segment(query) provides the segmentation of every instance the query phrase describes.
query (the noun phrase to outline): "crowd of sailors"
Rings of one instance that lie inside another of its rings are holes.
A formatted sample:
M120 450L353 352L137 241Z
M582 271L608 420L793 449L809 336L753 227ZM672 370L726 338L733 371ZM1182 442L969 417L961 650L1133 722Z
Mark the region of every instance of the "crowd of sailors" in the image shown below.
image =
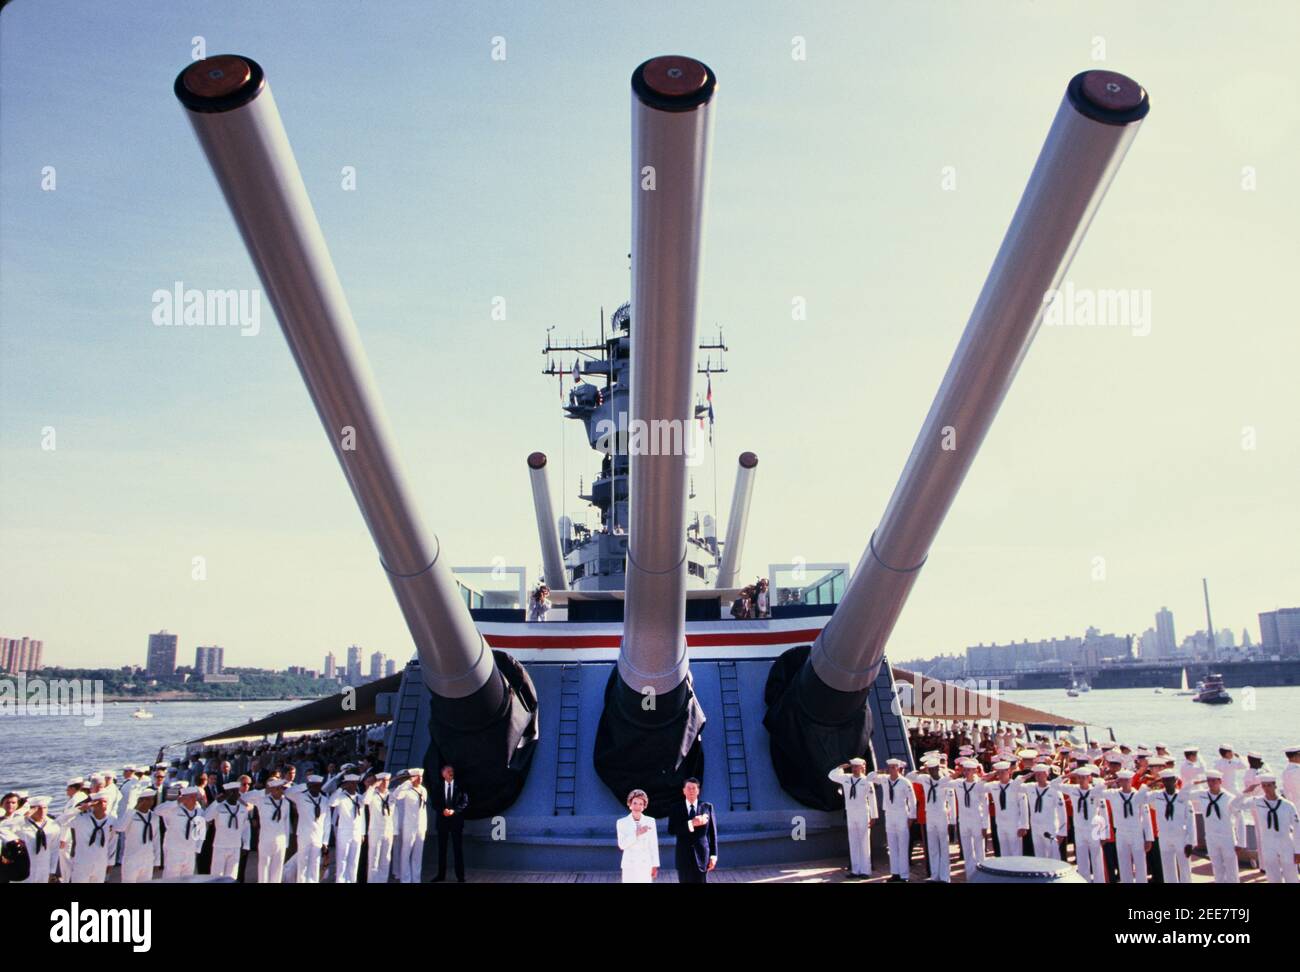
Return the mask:
M10 791L0 802L0 880L29 883L103 883L114 868L123 884L208 874L238 881L255 880L259 883L384 882L420 883L430 812L439 838L440 881L444 878L448 838L454 847L457 878L464 881L460 835L467 803L450 766L442 768L432 802L420 766L389 773L375 754L356 755L368 743L365 731L343 730L299 741L205 748L182 759L95 773L67 780L62 800Z
M1202 758L1198 748L1099 743L1076 744L1070 738L1018 737L1013 730L921 723L911 732L913 752L920 753L919 767L907 773L905 761L890 758L883 768L868 772L864 757L830 769L829 778L843 791L850 847L850 877L871 876L871 828L883 825L892 881L908 881L913 848L919 843L931 881L950 881L954 847L968 879L987 855L1050 858L1072 862L1085 880L1096 883L1184 883L1190 881L1192 855L1201 847L1216 882L1238 883L1241 856L1251 857L1270 883L1300 883L1300 819L1300 745L1285 749L1285 769L1277 774L1257 751L1240 757L1228 743L1219 747L1218 757ZM1254 847L1248 850L1247 821L1253 826Z

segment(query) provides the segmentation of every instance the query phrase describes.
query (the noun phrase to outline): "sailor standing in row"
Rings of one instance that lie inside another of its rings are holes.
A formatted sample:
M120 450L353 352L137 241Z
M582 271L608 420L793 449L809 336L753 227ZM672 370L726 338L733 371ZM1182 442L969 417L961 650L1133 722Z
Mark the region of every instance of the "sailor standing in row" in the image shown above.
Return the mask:
M1162 789L1149 795L1149 802L1156 813L1163 883L1191 883L1189 859L1194 841L1195 828L1191 808L1191 788L1177 789L1179 776L1173 769L1165 769L1159 773Z
M394 795L397 812L396 824L397 832L396 845L398 878L401 883L420 883L422 875L422 862L428 823L428 793L422 784L423 768L411 768L406 771L407 778L397 789Z
M1288 762L1281 776L1281 789L1283 796L1300 808L1300 746L1291 746L1284 751Z
M252 804L258 815L258 831L257 884L282 883L284 867L292 825L291 814L292 803L284 798L285 779L276 777L267 780L264 791L254 797Z
M956 823L956 811L953 793L947 779L942 777L942 766L939 759L932 757L922 761L923 772L910 775L921 786L921 807L917 812L918 819L924 815L924 829L930 881L951 882L951 864L950 857L949 827Z
M82 777L73 777L66 782L66 800L55 820L60 825L61 833L65 835L79 812L79 806L88 798L82 788L85 781ZM65 841L60 843L59 852L58 872L62 882L67 883L71 881L72 868L70 854L70 845Z
M308 775L306 785L291 787L286 794L296 807L297 823L296 832L297 848L293 861L293 878L297 884L314 884L320 882L322 853L330 838L332 815L329 808L328 799L322 791L323 777L316 774Z
M1252 810L1263 824L1259 832L1260 864L1269 883L1300 883L1297 866L1300 862L1300 822L1295 805L1277 792L1276 777L1270 773L1261 773L1258 779L1264 796L1243 798L1244 805Z
M980 764L973 758L968 757L958 761L964 776L950 780L957 816L957 832L963 860L965 875L968 880L973 876L979 863L985 859L986 842L990 832L988 785L977 776Z
M1237 848L1244 845L1244 825L1241 815L1241 805L1236 794L1225 789L1222 784L1223 776L1217 769L1206 772L1207 790L1191 789L1189 797L1193 810L1203 818L1207 854L1216 883L1239 883L1239 868ZM1183 793L1190 792L1184 787Z
M1178 773L1184 788L1191 786L1198 779L1205 778L1206 767L1200 762L1198 748L1189 746L1184 749L1184 761L1178 768Z
M878 816L874 784L866 780L866 760L856 756L847 763L833 768L828 775L831 782L841 787L843 791L850 856L849 878L866 878L871 872L870 833L871 821Z
M1064 799L1060 791L1049 783L1050 766L1040 762L1034 768L1034 782L1024 784L1024 790L1029 807L1029 817L1035 855L1060 860L1062 856L1060 846L1065 841L1068 831L1068 819Z
M335 842L333 855L334 867L334 878L336 883L356 883L361 846L365 836L365 815L361 797L356 790L360 778L355 772L343 775L342 783L331 798L329 805L334 816L332 827Z
M166 802L157 812L164 826L163 852L164 858L164 878L191 876L195 873L195 858L203 844L206 833L206 822L197 804L199 789L194 786L183 786L178 800Z
M390 772L381 772L375 775L376 784L366 792L365 801L368 819L367 824L368 855L367 882L373 884L388 883L392 862L392 854L395 832L393 795L389 790Z
M1012 764L1006 760L1000 760L992 764L993 773L985 776L992 805L994 828L998 846L998 855L1002 857L1019 856L1022 852L1024 838L1028 833L1029 819L1027 801L1021 784L1011 778Z
M890 882L907 882L910 869L910 852L909 847L910 825L917 815L915 792L910 781L903 777L901 770L906 765L902 759L892 758L887 761L888 772L883 777L874 770L865 777L869 783L879 783L881 787L881 809L884 813L891 874Z
M1147 792L1143 789L1132 789L1133 774L1132 770L1120 770L1116 775L1120 787L1104 791L1110 814L1118 863L1120 882L1146 884L1148 877L1145 855L1150 851L1154 838L1150 814L1147 809Z
M248 809L240 799L240 783L236 780L224 784L221 800L211 803L204 812L204 816L213 835L210 874L237 879L241 852L249 849L251 841L251 831Z
M64 841L68 844L71 862L71 883L104 883L107 869L110 863L110 839L113 835L112 820L108 813L108 795L102 791L92 794L86 801L87 809L79 810L75 819L65 833Z
M122 849L120 873L120 883L140 883L152 881L154 868L161 865L161 821L153 809L156 793L152 788L142 786L133 788L129 805L119 817L116 828L122 834Z
M1074 827L1076 866L1079 873L1086 881L1101 884L1107 882L1102 840L1110 831L1105 816L1104 795L1106 787L1097 777L1101 770L1090 764L1082 764L1072 771L1073 783L1059 782L1055 784L1070 802Z
M29 875L21 883L48 883L58 868L61 827L48 813L50 798L37 796L30 799L26 808L25 819L15 820L11 830L12 838L23 842L29 862Z
M621 869L623 883L652 883L657 875L660 865L658 834L655 820L643 814L648 804L648 796L643 790L635 789L629 793L627 801L630 813L616 822L616 833L618 846L622 852Z

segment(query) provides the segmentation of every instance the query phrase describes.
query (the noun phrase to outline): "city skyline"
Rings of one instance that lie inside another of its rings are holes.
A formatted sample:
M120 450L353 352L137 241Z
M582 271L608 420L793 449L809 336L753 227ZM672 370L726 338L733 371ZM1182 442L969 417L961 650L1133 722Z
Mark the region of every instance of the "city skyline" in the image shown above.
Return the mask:
M392 4L382 42L367 34L365 10L312 19L275 4L200 12L152 2L112 11L56 1L6 6L0 44L3 223L0 229L0 545L16 564L0 587L0 626L42 638L49 661L86 668L133 658L164 603L174 628L283 668L336 645L408 646L410 636L265 299L256 337L234 328L156 326L154 294L182 287L260 291L260 284L171 88L200 36L210 54L233 49L262 60L362 335L420 509L450 564L540 564L524 457L546 450L557 512L584 521L577 490L600 466L576 425L560 419L556 380L540 376L545 334L595 336L600 319L629 297L628 75L648 55L677 50L703 58L720 77L699 332L725 331L730 374L714 376L715 449L695 472L698 502L725 523L736 454L750 448L760 456L742 577L793 561L857 563L886 505L1071 75L1093 67L1125 71L1148 87L1153 107L1068 277L1073 290L1145 293L1146 327L1044 326L935 542L887 650L899 662L1036 631L1144 631L1151 604L1199 617L1201 576L1209 576L1216 617L1240 621L1300 600L1299 514L1292 493L1300 475L1295 327L1284 287L1295 261L1293 161L1300 149L1290 36L1300 31L1295 5L1265 2L1215 18L1215 76L1186 51L1202 49L1206 23L1174 4L952 5L887 7L754 5L742 24L669 1L655 18L619 4L563 27L541 10L476 7L445 23L417 5ZM584 65L584 110L563 112L543 98ZM114 99L86 99L85 78L117 78ZM972 83L1005 96L971 106ZM494 36L509 41L506 60L491 59Z

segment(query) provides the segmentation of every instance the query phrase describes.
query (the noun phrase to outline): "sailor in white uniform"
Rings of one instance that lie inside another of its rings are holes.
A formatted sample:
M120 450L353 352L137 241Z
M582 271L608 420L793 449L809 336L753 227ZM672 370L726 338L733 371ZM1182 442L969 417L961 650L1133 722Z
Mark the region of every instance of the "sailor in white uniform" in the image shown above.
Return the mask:
M1189 746L1184 749L1184 760L1178 767L1178 773L1184 787L1192 785L1196 780L1204 777L1207 768L1202 764L1199 758L1199 749Z
M988 786L978 775L980 764L975 758L965 757L958 762L963 775L949 780L957 818L957 834L962 853L965 874L968 880L974 874L979 863L985 859L986 843L991 831Z
M152 881L154 868L160 866L162 841L161 830L161 820L153 809L156 793L151 787L138 786L133 788L130 798L130 806L124 806L115 827L122 836L122 849L120 873L121 883L140 883Z
M621 869L623 883L652 883L657 876L660 864L658 834L655 820L643 814L648 804L648 795L640 789L634 789L629 793L627 801L630 813L616 822L616 833L618 846L622 852Z
M1284 751L1288 762L1282 773L1280 782L1282 795L1300 808L1300 746L1291 746Z
M998 851L1000 857L1021 856L1023 849L1023 838L1028 832L1029 821L1028 806L1022 786L1011 777L1012 767L1010 761L1000 760L992 764L992 773L985 776L991 803L993 822L998 838Z
M1073 769L1071 776L1074 782L1059 781L1054 784L1069 801L1073 816L1076 868L1085 881L1101 884L1106 881L1102 842L1109 832L1109 826L1105 816L1104 794L1105 786L1097 777L1101 771L1091 764L1083 764Z
M199 791L196 786L183 786L178 800L165 802L156 812L164 824L163 857L165 878L182 877L195 874L195 856L202 847L206 833L206 822L197 803Z
M1239 883L1239 869L1237 848L1244 845L1244 827L1238 795L1222 788L1223 776L1218 770L1211 770L1206 773L1206 789L1192 788L1189 798L1194 810L1203 819L1207 853L1216 883Z
M911 782L903 776L901 770L906 765L902 759L892 758L887 761L887 774L882 775L874 770L865 777L869 783L879 783L881 787L880 808L884 813L891 874L890 881L907 881L910 869L909 831L911 822L916 818L916 795Z
M66 782L66 800L55 818L64 836L79 812L78 807L88 798L83 789L85 781L83 777L73 777ZM58 871L61 881L66 883L71 881L71 870L70 847L67 843L61 841L58 853L59 858Z
M296 884L319 883L321 876L321 856L330 839L332 815L329 806L329 799L322 791L323 777L316 774L308 775L306 784L292 787L287 791L287 797L293 802L297 812L297 848L292 864L293 876Z
M1148 880L1146 854L1151 848L1154 837L1145 788L1134 789L1132 785L1133 775L1132 770L1120 770L1116 775L1119 787L1105 790L1105 799L1110 812L1117 856L1120 882L1146 884Z
M212 852L210 874L237 879L242 852L251 849L251 828L248 808L241 800L239 780L232 780L224 784L222 798L208 805L202 814L213 833Z
M29 862L29 876L20 883L32 883L47 884L58 867L61 826L49 813L50 798L46 797L35 797L30 799L24 813L20 810L20 819L14 820L7 836L22 842L26 850Z
M1190 883L1190 853L1195 840L1194 819L1191 812L1191 788L1177 789L1178 775L1173 769L1164 769L1160 774L1162 789L1149 794L1148 801L1155 813L1156 820L1155 829L1159 846L1164 883Z
M340 786L331 797L329 806L334 816L332 826L335 840L334 857L335 883L356 883L361 845L365 837L365 815L361 796L356 792L360 777L353 772L344 775Z
M111 862L110 850L113 845L113 820L108 813L108 795L101 791L90 796L86 802L88 809L79 812L64 833L64 842L68 844L71 862L71 883L104 883L108 866Z
M1029 824L1036 856L1061 860L1061 848L1068 834L1068 819L1064 797L1059 789L1052 786L1050 780L1051 771L1049 764L1039 763L1034 768L1034 782L1023 784L1023 789L1029 808Z
M395 831L394 808L394 795L389 789L391 774L387 772L376 773L376 784L366 792L368 857L367 880L369 884L380 884L388 882L392 865L392 855Z
M400 883L421 883L422 863L428 823L428 794L422 783L424 772L423 768L411 768L406 771L407 779L395 790L396 820L397 836L395 842L397 857L397 872Z
M1259 839L1260 851L1260 864L1269 883L1300 883L1300 872L1296 869L1300 859L1300 823L1296 805L1277 792L1276 777L1271 773L1261 773L1257 778L1264 795L1257 797L1243 797L1244 802L1262 822Z
M1223 777L1223 786L1231 792L1239 792L1238 785L1239 775L1249 767L1246 761L1234 753L1232 745L1224 743L1219 748L1220 758L1214 762L1213 768L1221 773ZM1184 786L1188 785L1184 781Z
M866 780L866 760L860 757L855 757L845 764L832 768L828 775L831 782L841 787L843 791L850 856L849 878L866 878L871 873L870 831L871 821L878 817L874 784Z
M941 775L943 771L939 759L932 758L922 761L923 772L911 774L911 778L921 785L921 804L924 810L924 829L931 881L951 882L951 862L949 836L949 827L956 823L956 809L952 791L946 778ZM917 819L921 817L921 809L917 810Z
M286 781L278 776L267 780L264 790L254 795L250 803L257 813L259 827L257 865L257 884L282 883L284 867L292 825L291 814L292 805L284 796Z

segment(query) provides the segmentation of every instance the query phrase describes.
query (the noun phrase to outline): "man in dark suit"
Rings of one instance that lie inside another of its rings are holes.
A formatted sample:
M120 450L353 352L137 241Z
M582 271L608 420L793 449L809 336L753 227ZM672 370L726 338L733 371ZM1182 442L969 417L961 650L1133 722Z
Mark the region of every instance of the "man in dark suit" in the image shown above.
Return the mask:
M454 867L457 881L464 884L463 843L464 815L469 803L469 797L455 780L454 768L448 764L441 769L441 783L430 788L429 801L435 815L438 845L438 871L433 881L445 880L449 837L454 853Z
M707 883L707 876L716 866L718 854L716 821L713 804L700 800L700 781L690 777L683 786L683 799L672 804L668 817L668 832L676 837L675 852L675 865L680 883Z

